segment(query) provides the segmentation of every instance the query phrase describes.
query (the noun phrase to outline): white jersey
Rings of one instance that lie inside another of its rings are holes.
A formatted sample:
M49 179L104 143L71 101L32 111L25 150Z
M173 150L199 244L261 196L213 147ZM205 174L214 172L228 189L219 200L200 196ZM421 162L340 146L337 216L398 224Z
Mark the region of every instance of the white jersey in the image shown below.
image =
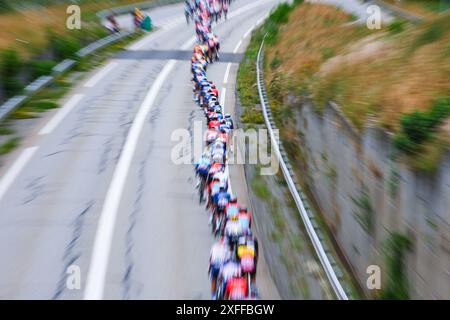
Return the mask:
M220 186L224 188L226 187L228 182L228 178L227 174L224 173L226 172L220 171L216 173L215 173L213 177L214 178L218 178L220 182Z
M229 249L227 245L223 243L218 242L214 244L213 245L210 252L210 262L212 265L219 266L223 264L230 256L231 255Z
M238 263L234 262L228 262L220 269L220 273L224 281L225 281L230 278L236 277L240 277L242 275L242 271L240 266Z
M225 228L225 234L228 236L242 236L244 233L243 227L241 223L238 222L240 221L230 220L228 221L227 222Z

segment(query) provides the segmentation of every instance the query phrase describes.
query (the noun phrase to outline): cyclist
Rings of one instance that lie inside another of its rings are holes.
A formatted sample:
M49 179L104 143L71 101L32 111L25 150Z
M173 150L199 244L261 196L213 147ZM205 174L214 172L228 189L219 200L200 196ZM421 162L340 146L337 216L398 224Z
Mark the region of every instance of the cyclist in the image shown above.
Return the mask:
M225 290L224 297L225 300L245 300L248 295L248 287L247 280L243 277L236 277L228 280L227 283Z
M210 277L212 294L214 300L215 298L216 290L216 286L221 266L230 258L230 252L227 244L226 243L223 237L213 245L210 252L209 267L208 272Z
M228 219L237 219L239 213L241 208L239 203L237 201L237 197L235 196L231 196L229 202L226 207L225 212L227 220Z
M233 278L240 277L242 276L242 271L239 263L238 262L231 259L228 260L228 261L223 264L219 271L218 283L217 287L218 291L217 297L219 298L223 297L223 294L227 286L228 281Z
M239 212L237 217L238 221L242 224L244 230L250 229L251 227L251 221L252 223L251 215L248 211L247 208L241 208Z

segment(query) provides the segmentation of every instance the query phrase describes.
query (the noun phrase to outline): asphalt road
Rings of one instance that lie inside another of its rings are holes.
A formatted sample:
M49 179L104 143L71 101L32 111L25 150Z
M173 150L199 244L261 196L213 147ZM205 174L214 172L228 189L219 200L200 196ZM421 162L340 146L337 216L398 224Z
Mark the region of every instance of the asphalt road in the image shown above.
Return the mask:
M189 61L184 51L192 51L194 27L185 23L182 4L151 10L151 16L158 29L130 46L102 67L92 72L65 97L63 106L32 122L29 135L0 170L0 299L210 299L207 264L212 239L204 206L198 204L192 165L177 165L170 158L176 142L171 137L176 129L193 129L194 122L203 120L202 112L192 102ZM234 113L234 90L239 54L244 52L250 30L279 0L237 0L230 8L230 20L213 27L220 39L224 60L209 67L208 74L224 94L226 112ZM263 260L257 276L262 298L278 298L278 294ZM246 186L241 167L230 168L233 190L245 202ZM81 288L68 289L67 280L76 279L76 274L67 274L73 270L80 271ZM124 26L131 23L129 16L118 20Z

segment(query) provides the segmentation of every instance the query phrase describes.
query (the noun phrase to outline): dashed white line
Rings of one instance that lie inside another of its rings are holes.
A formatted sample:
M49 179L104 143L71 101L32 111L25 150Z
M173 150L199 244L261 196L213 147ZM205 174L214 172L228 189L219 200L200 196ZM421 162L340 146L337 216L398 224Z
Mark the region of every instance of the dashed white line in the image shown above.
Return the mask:
M84 300L98 300L103 298L104 287L116 219L124 187L141 132L145 124L146 119L153 105L162 86L165 82L168 76L176 64L176 60L169 60L157 77L141 105L130 129L128 135L118 162L110 185L108 189L99 220L88 274L86 284L84 295ZM192 38L181 47L186 48L192 46L196 38Z
M88 87L91 88L95 86L99 81L116 67L118 66L118 63L116 62L110 62L99 71L91 78L84 84L84 87Z
M231 63L228 63L225 74L223 81L223 84L227 84L228 82L229 72L230 74Z
M45 135L51 133L59 124L65 117L65 116L71 112L71 111L78 103L84 96L84 94L76 94L72 96L72 97L58 112L47 124L47 125L39 131L39 135Z
M2 198L8 190L10 186L34 154L38 149L38 147L29 147L24 150L17 159L11 167L6 173L0 181L0 201Z
M227 88L225 87L223 87L220 94L220 104L222 107L223 113L225 110L226 93Z

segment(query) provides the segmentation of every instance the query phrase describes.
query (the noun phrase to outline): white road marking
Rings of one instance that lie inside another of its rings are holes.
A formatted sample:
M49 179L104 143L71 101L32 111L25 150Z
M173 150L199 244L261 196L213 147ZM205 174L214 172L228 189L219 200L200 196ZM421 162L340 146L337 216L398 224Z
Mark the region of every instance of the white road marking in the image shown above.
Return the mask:
M40 130L39 135L45 135L51 133L59 124L71 111L78 103L84 96L84 94L75 94L70 99L58 112L44 127Z
M116 62L110 62L105 66L92 77L84 84L84 87L88 87L91 88L93 87L104 77L116 67L118 66L118 63Z
M40 147L29 147L24 150L17 159L11 167L6 173L0 181L0 201L7 191L13 182L20 173L27 163L38 149Z
M98 224L92 256L84 295L84 299L91 300L102 299L106 274L113 236L115 222L123 190L135 150L146 119L155 101L159 91L175 65L176 60L170 60L164 67L158 76L144 100L134 120L127 137L124 147L117 165L115 169L112 181L107 192Z
M242 39L240 39L235 48L233 51L233 53L237 53L237 50L238 52L240 45L241 47L242 41Z
M169 60L157 77L141 105L130 129L120 157L115 169L111 183L108 189L99 220L88 274L86 284L84 295L84 300L98 300L103 298L106 275L116 219L124 187L141 132L145 124L147 116L152 108L160 90L176 63L176 60ZM195 38L192 38L184 44L182 48L186 48L193 45Z
M236 16L254 8L260 6L264 5L270 2L272 2L275 0L268 0L266 1L257 1L242 7L241 8L234 11L228 15L228 19L230 19Z
M253 30L256 26L256 24L254 25L244 34L243 39L247 38L248 36Z
M144 47L150 42L155 40L159 38L166 33L166 31L172 30L174 28L181 24L184 20L184 15L183 17L174 19L163 25L162 26L160 32L151 33L146 37L145 37L137 42L134 43L127 46L127 50L134 51L140 50Z
M226 96L226 92L227 88L225 87L223 87L220 94L220 105L222 106L222 110L224 114L225 112L225 106Z
M228 83L228 79L230 71L231 65L233 64L229 63L228 63L225 74L223 81L224 84L227 84Z

